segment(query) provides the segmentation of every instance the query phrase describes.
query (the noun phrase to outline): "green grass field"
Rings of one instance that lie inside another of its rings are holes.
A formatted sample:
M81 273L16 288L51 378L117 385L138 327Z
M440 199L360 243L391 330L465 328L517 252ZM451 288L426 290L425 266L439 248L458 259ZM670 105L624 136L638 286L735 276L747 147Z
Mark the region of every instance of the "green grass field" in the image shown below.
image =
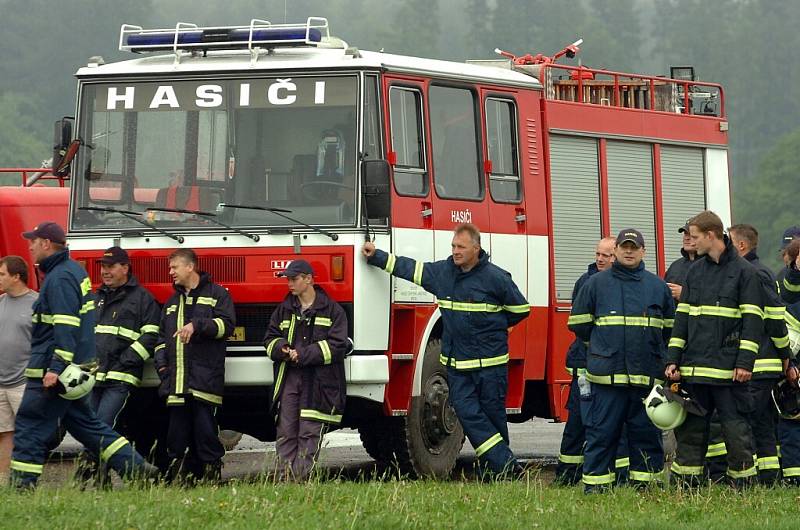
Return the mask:
M204 486L188 489L165 486L82 492L70 486L44 486L31 494L0 489L0 527L5 529L114 528L345 528L645 528L652 530L671 528L735 529L744 528L797 528L800 517L800 490L785 488L770 489L756 488L739 494L723 486L706 488L693 493L671 489L654 489L642 492L621 488L604 495L585 496L581 489L549 486L536 474L527 480L487 484L465 481L436 482L424 481L323 481L307 484L274 484L270 482L230 483L223 486Z

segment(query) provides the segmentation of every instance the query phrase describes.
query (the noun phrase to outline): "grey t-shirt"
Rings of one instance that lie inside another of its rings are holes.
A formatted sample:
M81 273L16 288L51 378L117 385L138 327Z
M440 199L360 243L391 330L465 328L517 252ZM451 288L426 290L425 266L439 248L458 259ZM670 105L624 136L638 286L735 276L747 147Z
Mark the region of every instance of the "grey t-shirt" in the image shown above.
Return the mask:
M24 372L29 360L31 349L32 306L39 296L34 290L17 297L12 297L7 294L0 295L0 387L16 386L25 381Z

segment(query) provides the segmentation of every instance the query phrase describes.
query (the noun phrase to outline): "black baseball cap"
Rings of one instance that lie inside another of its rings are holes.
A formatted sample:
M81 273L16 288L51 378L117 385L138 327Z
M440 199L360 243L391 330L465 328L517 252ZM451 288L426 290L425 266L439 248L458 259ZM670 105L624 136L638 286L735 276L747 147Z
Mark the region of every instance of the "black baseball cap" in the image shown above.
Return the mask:
M784 232L783 237L781 241L780 248L782 251L794 238L800 238L800 227L796 226L788 227Z
M118 246L114 246L107 249L103 254L99 261L100 263L108 265L118 264L130 264L129 254L125 250Z
M39 224L30 231L24 232L22 233L22 237L29 240L32 240L37 238L46 239L62 245L66 243L65 231L60 225L53 221L46 221Z
M679 233L689 232L689 221L692 219L690 219L686 221L686 222L683 226L678 229L678 233Z
M277 274L278 277L283 277L294 278L300 274L307 274L313 276L314 272L312 267L306 260L298 259L299 260L294 260L287 266L285 270Z
M630 228L629 229L625 229L619 232L616 240L616 244L619 245L627 241L633 242L636 246L641 248L645 246L644 238L640 231Z

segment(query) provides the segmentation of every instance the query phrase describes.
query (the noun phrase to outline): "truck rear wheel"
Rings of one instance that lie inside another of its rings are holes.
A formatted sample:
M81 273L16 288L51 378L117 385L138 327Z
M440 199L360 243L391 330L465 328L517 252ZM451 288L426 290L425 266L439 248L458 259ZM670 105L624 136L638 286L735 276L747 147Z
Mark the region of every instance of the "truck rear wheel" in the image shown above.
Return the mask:
M402 474L414 477L447 478L451 473L464 442L463 430L449 401L449 389L446 376L446 369L439 362L441 342L438 338L428 342L423 361L420 395L412 397L407 417L385 417L359 429L364 447L368 453L379 462L392 467Z

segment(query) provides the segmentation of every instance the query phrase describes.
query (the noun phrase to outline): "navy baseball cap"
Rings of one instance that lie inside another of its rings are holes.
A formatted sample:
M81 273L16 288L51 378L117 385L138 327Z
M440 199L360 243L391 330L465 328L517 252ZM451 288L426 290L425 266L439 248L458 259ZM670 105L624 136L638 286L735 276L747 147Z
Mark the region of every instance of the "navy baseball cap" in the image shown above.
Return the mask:
M678 229L678 233L684 233L684 232L688 233L689 231L689 221L692 219L690 219L686 221L686 222L683 226Z
M36 226L33 230L22 233L22 237L29 240L32 240L37 238L46 239L59 244L66 244L66 239L64 229L54 221L45 221Z
M107 249L99 260L100 263L108 265L118 264L130 264L129 254L125 250L118 246L114 246Z
M641 248L645 246L644 238L640 231L631 228L629 229L625 229L619 232L616 240L616 244L619 245L627 241L633 242L636 246Z
M305 260L300 259L291 261L285 270L277 274L277 276L282 277L294 278L300 274L307 274L313 276L314 272L312 266Z
M796 226L792 226L784 231L783 237L781 241L780 248L782 251L794 238L800 238L800 227Z

